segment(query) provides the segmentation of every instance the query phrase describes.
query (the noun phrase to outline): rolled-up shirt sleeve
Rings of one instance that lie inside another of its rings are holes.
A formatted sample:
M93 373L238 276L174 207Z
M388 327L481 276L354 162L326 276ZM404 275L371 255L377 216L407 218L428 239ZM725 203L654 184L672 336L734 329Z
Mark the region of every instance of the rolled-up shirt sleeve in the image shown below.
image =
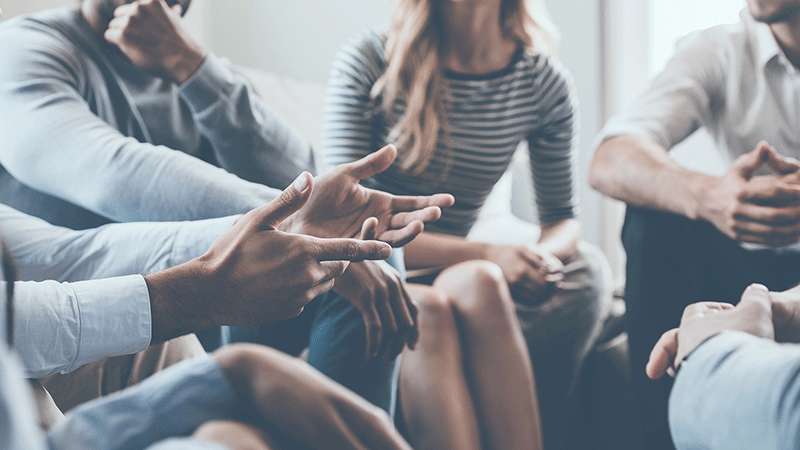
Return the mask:
M86 364L106 357L131 354L144 350L150 344L152 327L148 291L143 275L129 276L71 283L60 283L55 281L33 282L15 282L14 342L28 377L39 378L59 372L65 373Z
M673 56L662 71L654 78L646 92L630 107L608 120L593 144L595 148L604 141L615 136L628 135L636 136L651 140L668 150L702 126L710 124L714 110L720 108L725 96L726 62L725 45L702 33L695 33L680 41Z

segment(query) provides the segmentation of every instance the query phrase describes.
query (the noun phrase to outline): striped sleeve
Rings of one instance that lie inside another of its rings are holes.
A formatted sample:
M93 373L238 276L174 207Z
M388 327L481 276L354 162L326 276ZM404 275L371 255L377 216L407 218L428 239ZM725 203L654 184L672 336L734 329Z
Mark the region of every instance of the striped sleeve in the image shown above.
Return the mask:
M374 103L370 97L370 90L384 70L383 47L381 37L373 32L366 32L346 42L337 53L329 76L323 113L322 133L323 162L327 168L359 159L376 150L385 143L378 143L374 123Z
M576 217L578 201L576 184L578 165L578 132L579 124L577 100L571 78L565 68L556 62L540 57L537 62L542 65L538 73L537 82L538 86L535 103L539 105L540 125L528 137L528 142L533 183L540 223L546 224Z

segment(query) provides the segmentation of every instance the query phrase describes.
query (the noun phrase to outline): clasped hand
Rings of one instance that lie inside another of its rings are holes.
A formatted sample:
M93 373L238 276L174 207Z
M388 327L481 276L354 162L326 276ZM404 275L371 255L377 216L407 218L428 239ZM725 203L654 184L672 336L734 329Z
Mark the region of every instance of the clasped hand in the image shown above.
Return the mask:
M800 161L780 155L777 151L763 141L752 151L738 158L724 175L716 180L705 194L701 204L700 217L706 219L725 234L736 241L768 245L788 245L800 241ZM775 173L771 175L755 176L755 172L765 164Z
M488 252L487 259L495 263L501 268L512 293L517 300L526 303L536 303L547 297L551 292L564 277L564 265L558 258L551 253L538 246L493 245Z

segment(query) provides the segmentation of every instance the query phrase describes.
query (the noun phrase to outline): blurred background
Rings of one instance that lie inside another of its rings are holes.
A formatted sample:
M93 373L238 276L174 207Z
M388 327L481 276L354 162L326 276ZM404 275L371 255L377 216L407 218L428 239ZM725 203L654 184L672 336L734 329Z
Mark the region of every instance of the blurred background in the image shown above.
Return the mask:
M547 5L553 20L560 29L562 37L558 56L574 77L581 108L580 175L581 220L585 239L600 246L607 253L616 277L623 275L624 256L618 240L624 207L620 204L603 198L588 187L586 180L594 137L608 117L626 106L645 88L650 77L663 67L679 38L695 30L719 24L736 22L745 0L550 0ZM238 64L258 69L303 82L324 85L335 52L343 41L362 30L388 23L391 0L194 0L186 18L195 37L208 48ZM697 133L672 153L680 162L697 170L712 173L719 172L719 165L713 152L704 151L702 157L694 150L712 145L709 137ZM18 15L53 7L78 5L78 0L1 0L4 21ZM516 195L511 211L522 219L535 220L530 196ZM515 177L514 190L528 190L526 177Z

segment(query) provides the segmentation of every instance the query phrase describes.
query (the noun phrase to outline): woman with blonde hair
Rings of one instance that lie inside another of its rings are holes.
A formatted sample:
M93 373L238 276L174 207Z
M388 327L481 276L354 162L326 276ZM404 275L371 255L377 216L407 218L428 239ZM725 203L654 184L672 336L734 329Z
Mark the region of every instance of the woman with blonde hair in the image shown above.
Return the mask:
M452 193L457 203L442 214L442 218L404 248L408 269L433 269L434 275L420 284L409 283L406 290L418 301L420 334L416 349L403 351L400 369L399 402L407 435L416 448L471 449L523 449L540 448L557 449L567 447L575 408L577 382L582 363L595 342L610 297L605 296L605 261L599 251L580 242L581 231L576 216L577 201L573 186L576 148L577 108L568 72L549 55L555 48L555 32L541 3L517 0L396 0L388 31L365 33L345 44L335 60L328 87L323 124L323 147L328 165L356 160L384 143L395 142L401 155L391 168L370 180L371 186L398 194ZM539 236L521 245L500 245L466 240L490 191L506 170L520 142L527 142L541 229Z

